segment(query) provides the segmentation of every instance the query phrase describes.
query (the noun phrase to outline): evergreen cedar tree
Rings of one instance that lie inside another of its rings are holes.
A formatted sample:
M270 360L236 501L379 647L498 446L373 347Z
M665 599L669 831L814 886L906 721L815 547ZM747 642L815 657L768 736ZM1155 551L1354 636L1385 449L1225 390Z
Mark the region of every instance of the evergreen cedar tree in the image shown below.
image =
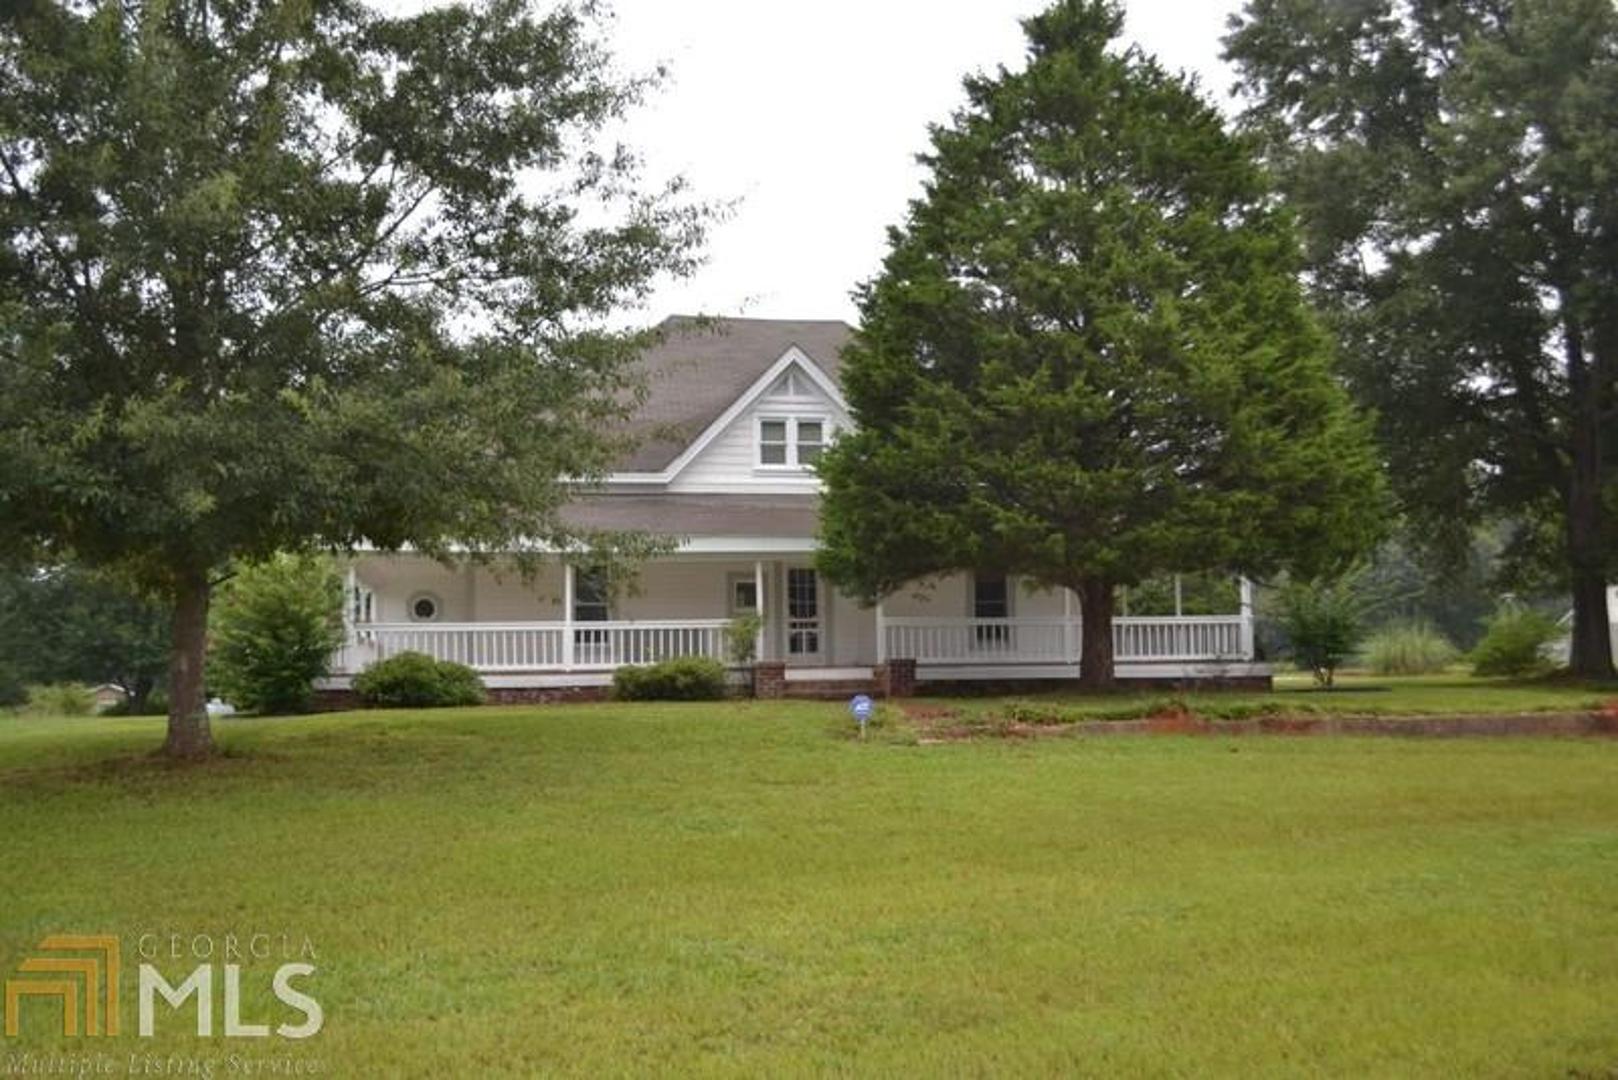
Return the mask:
M1261 137L1304 228L1311 284L1339 333L1353 390L1376 410L1403 510L1443 551L1464 552L1478 523L1509 521L1517 534L1508 551L1509 585L1568 589L1573 597L1572 669L1585 677L1613 676L1605 587L1618 565L1618 486L1612 478L1618 431L1618 7L1607 0L1375 0L1344 5L1252 0L1225 41L1251 105L1244 122Z
M575 548L596 538L571 535L557 522L568 479L603 475L619 449L601 433L633 403L625 370L645 339L593 329L663 272L687 269L709 213L674 189L641 191L632 154L595 152L595 133L635 101L649 84L615 77L585 12L564 6L537 18L521 0L442 4L410 17L387 17L354 0L125 0L16 0L0 9L0 463L0 555L108 568L163 598L173 615L167 753L186 759L211 753L202 679L210 590L232 565L286 551L371 545L445 556L455 544L478 554L544 541Z
M824 457L823 571L869 604L916 579L952 571L1007 572L1077 592L1082 616L1081 679L1105 687L1114 677L1111 623L1116 589L1162 572L1203 570L1264 575L1286 568L1306 575L1339 567L1366 550L1379 535L1385 489L1367 430L1329 370L1329 341L1301 298L1295 236L1252 153L1190 85L1135 50L1109 48L1121 30L1122 12L1115 5L1074 0L1025 21L1029 60L1024 70L966 79L969 102L947 125L933 129L926 191L896 230L881 273L858 292L862 326L845 355L844 382L857 427Z

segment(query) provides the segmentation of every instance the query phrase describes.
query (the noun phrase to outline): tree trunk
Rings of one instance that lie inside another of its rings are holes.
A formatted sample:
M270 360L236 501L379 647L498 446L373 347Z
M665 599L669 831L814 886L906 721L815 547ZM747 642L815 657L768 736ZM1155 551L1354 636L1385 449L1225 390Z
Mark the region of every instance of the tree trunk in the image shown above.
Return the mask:
M1615 677L1606 596L1606 562L1602 548L1603 520L1601 415L1604 393L1584 354L1577 326L1570 323L1568 375L1572 410L1572 452L1566 511L1567 549L1570 568L1574 616L1569 656L1570 672L1585 678L1610 679Z
M1615 677L1608 613L1606 581L1601 541L1602 525L1598 480L1580 476L1580 463L1576 461L1568 508L1567 535L1573 605L1573 623L1569 657L1570 672L1584 678L1611 679Z
M199 760L212 755L214 746L206 707L204 669L210 586L204 573L184 577L176 591L170 662L168 732L163 754L171 758L186 760Z
M1112 690L1115 686L1113 623L1115 600L1115 590L1112 583L1084 577L1074 586L1081 605L1081 645L1079 686L1089 690Z

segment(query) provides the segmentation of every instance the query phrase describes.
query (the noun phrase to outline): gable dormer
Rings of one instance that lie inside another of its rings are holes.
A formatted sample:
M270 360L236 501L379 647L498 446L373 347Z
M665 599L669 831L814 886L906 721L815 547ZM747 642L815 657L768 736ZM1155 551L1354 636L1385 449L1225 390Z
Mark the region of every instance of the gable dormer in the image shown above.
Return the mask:
M672 471L667 489L672 492L707 493L743 491L818 492L820 485L812 467L837 434L852 424L835 384L796 346L782 356L765 379L737 400L733 408L698 439Z

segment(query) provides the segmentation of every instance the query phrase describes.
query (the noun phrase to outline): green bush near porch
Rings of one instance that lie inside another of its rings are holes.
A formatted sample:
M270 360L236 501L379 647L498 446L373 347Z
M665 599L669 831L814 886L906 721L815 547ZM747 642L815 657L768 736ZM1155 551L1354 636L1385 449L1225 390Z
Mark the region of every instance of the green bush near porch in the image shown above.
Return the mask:
M438 660L419 652L404 652L369 666L354 679L353 688L358 697L368 705L384 707L439 708L481 704L485 698L485 689L481 679L473 669L458 663Z
M716 660L702 657L683 657L644 666L624 666L615 670L613 678L613 697L625 701L686 701L719 700L728 696L725 667Z

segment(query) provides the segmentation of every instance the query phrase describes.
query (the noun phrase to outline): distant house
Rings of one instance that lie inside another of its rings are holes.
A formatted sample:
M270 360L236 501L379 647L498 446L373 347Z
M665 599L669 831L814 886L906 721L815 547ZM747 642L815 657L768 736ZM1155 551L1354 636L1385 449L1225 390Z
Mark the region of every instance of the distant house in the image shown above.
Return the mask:
M98 712L103 712L125 703L128 698L126 690L121 686L109 683L104 683L91 688L94 709Z
M643 441L600 491L580 495L565 513L578 526L652 531L681 538L677 552L644 566L633 594L616 594L588 571L558 562L530 583L488 568L446 566L413 555L363 555L353 560L348 579L349 640L337 660L333 689L377 659L411 649L472 665L492 688L535 689L604 685L615 667L690 654L728 660L725 627L737 615L761 617L760 659L785 663L787 685L869 681L874 666L893 659L915 660L921 680L1043 679L1076 677L1079 642L1078 604L1066 590L1031 590L1002 575L955 575L897 594L870 610L832 588L813 567L820 485L810 466L852 420L839 388L839 353L853 331L837 321L725 319L704 324L677 316L644 361L650 391L632 424ZM1218 615L1118 618L1114 628L1119 678L1268 677L1269 667L1254 662L1251 608L1244 582L1241 609Z

